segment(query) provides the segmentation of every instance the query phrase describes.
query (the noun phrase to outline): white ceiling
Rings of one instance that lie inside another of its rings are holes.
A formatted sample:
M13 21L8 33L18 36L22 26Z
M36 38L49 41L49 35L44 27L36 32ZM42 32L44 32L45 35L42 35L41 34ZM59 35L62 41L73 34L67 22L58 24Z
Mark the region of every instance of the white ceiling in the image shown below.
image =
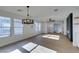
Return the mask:
M49 18L47 17L52 17L52 19L62 19L66 17L68 17L66 16L70 13L69 12L75 9L79 9L78 5L77 8L75 5L74 7L72 6L68 7L70 6L30 6L30 16L34 17L47 18L45 17ZM0 6L0 9L6 11L17 14L18 15L26 16L27 12L27 10L26 6ZM19 12L17 11L17 9L21 9L23 11ZM56 11L55 13L54 9L58 9L57 13Z

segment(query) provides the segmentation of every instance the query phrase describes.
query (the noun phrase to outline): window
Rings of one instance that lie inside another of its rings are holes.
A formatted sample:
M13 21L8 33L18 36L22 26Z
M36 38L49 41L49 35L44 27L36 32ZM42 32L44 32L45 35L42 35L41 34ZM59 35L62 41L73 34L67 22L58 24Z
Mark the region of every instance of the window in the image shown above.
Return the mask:
M41 31L41 23L39 23L38 27L39 25L39 31Z
M0 37L10 36L10 28L11 24L10 26L11 21L10 18L4 17L0 17Z
M14 34L16 35L23 34L23 27L22 20L16 19L14 19Z
M41 24L36 22L35 25L36 27L35 28L36 32L40 32L41 30Z
M23 27L22 20L17 19L13 19L5 17L0 17L0 37L3 37L15 35L23 34Z

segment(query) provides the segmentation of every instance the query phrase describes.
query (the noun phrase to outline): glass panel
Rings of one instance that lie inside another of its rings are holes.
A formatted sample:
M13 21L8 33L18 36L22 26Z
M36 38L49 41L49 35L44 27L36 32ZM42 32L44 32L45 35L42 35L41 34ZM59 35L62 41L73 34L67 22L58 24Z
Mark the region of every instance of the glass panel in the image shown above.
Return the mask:
M14 28L14 33L15 35L22 34L23 34L23 28Z
M39 26L39 33L41 30L41 25L40 22L38 28Z
M22 22L14 22L14 27L23 27L23 26Z
M11 35L10 34L10 22L11 22L10 18L2 17L0 17L0 37L3 37Z
M9 19L11 18L3 18L1 19L0 17L0 21L1 25L0 23L1 27L10 27L11 20Z
M0 21L0 29L1 27L1 19Z
M10 28L0 28L0 36L9 35L10 35Z
M22 20L20 19L14 19L15 22L22 22Z
M35 26L35 29L37 33L38 31L38 23L35 23L36 28Z
M20 20L14 19L14 27L23 27L22 20Z
M36 32L40 32L41 30L41 24L39 23L35 23L36 29L35 27Z
M0 36L2 36L2 28L0 28Z
M14 34L16 35L23 34L23 27L22 20L16 19L14 19Z

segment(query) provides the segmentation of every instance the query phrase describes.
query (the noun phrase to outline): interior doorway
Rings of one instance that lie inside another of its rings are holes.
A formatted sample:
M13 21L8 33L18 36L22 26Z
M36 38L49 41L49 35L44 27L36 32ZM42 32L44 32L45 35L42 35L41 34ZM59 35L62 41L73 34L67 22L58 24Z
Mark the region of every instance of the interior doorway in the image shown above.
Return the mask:
M67 18L67 37L71 40L69 41L73 41L73 14L71 12Z

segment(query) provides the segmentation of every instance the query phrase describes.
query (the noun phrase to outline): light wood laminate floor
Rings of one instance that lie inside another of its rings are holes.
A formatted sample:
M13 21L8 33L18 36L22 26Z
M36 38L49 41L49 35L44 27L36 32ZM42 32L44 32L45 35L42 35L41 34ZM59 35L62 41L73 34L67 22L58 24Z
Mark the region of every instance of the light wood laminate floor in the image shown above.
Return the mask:
M73 47L72 42L70 42L68 38L65 36L61 34L42 34L28 39L25 39L25 40L10 44L6 46L0 48L0 53L12 53L10 52L15 51L17 53L33 53L31 52L35 53L33 52L38 53L40 53L38 52L43 53L48 53L54 51L57 53L79 53L79 48ZM32 47L34 46L35 47L33 49L30 48L30 46L32 43ZM28 48L32 50L30 50L31 51L26 50ZM26 46L24 49L23 46L26 45ZM38 45L35 45L35 46L33 44L33 43L36 44ZM40 48L39 46L43 47L44 48ZM28 43L29 47L27 47L27 45ZM37 52L36 50L37 48ZM29 45L29 43L30 43L30 44ZM45 51L44 52L44 50L45 50ZM51 51L48 51L49 50Z

